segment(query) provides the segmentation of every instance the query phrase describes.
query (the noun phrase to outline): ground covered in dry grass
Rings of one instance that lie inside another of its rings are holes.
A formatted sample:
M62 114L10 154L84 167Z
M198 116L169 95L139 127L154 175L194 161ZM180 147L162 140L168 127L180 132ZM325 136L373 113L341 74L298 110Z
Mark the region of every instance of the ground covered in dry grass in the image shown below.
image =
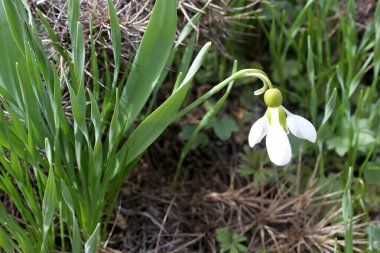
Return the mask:
M336 237L339 244L343 245L344 224L341 219L341 206L342 192L333 190L329 180L323 183L319 182L313 173L307 181L301 181L300 171L295 171L294 176L253 185L251 178L238 174L237 169L241 161L237 145L233 142L213 142L206 148L193 152L187 161L179 182L174 188L170 186L181 144L177 141L169 141L175 130L167 132L149 151L126 183L124 192L120 198L110 229L108 239L104 243L104 252L219 252L219 244L216 238L216 228L227 228L233 234L245 235L248 252L257 252L264 249L268 252L333 252ZM366 243L365 226L362 216L356 216L354 221L355 247L358 252L361 244ZM299 167L303 163L301 155L298 159Z

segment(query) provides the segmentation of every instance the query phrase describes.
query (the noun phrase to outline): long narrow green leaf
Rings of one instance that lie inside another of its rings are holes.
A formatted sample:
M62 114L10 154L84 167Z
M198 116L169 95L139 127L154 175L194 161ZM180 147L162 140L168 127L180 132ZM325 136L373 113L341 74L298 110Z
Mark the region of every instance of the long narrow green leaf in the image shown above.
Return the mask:
M95 174L96 179L98 179L94 182L96 186L96 184L100 178L103 162L103 144L101 140L101 115L96 101L94 96L89 90L88 92L91 102L91 119L93 123L95 132L95 143L93 155L93 158L90 157L90 159L93 159L93 167Z
M73 48L75 48L75 44L77 40L76 35L77 37L77 25L79 21L80 7L80 0L69 0L68 3L68 22L69 30L71 38Z
M340 86L342 92L341 96L342 100L342 104L343 108L344 109L346 114L349 115L350 113L350 104L348 94L346 87L346 85L343 79L343 74L340 66L337 66L337 72L336 70L337 75L337 79Z
M6 110L10 116L12 120L14 128L12 129L17 136L22 142L23 143L25 148L29 147L28 146L27 142L28 136L25 128L22 122L19 117L13 109L3 100L2 103Z
M74 52L74 61L75 63L74 68L77 73L77 80L78 82L76 87L79 88L84 85L84 74L85 54L85 44L83 30L81 25L78 21L76 32L77 32L76 37Z
M337 94L337 90L335 87L328 101L325 106L325 110L323 119L321 125L325 124L332 114L333 111L335 107Z
M15 67L16 61L23 66L24 58L23 54L24 46L21 50L13 37L7 18L4 7L4 3L9 5L13 5L12 1L2 0L0 3L0 48L2 64L0 64L0 87L3 88L0 92L6 91L8 95L11 95L18 105L21 100L19 95L21 92L19 89L18 79L16 73ZM13 32L17 32L14 29Z
M16 208L20 213L22 218L25 222L29 224L33 227L36 227L36 223L34 218L24 203L24 200L21 195L20 195L11 178L6 175L4 175L0 177L0 189L1 189L11 198L13 203L15 204ZM30 230L27 232L31 232Z
M88 90L89 97L91 102L91 119L94 127L95 133L95 143L98 141L101 136L101 116L97 101L96 100L95 96Z
M84 91L84 86L80 85L78 88L78 94L76 94L73 88L67 80L66 80L69 90L72 107L73 116L76 124L77 124L83 135L85 136L86 140L89 140L88 129L87 130L86 119L86 103Z
M20 50L21 51L23 51L24 47L25 38L23 37L25 36L22 29L19 27L23 27L21 18L15 6L15 2L11 1L3 0L3 3L5 8L5 12L7 16L9 26L16 43Z
M350 81L349 84L348 92L348 96L351 97L357 89L359 85L361 80L365 73L367 68L372 61L373 57L371 54L363 64L360 69L354 76Z
M1 93L6 92L5 96L11 95L14 101L14 103L7 99L7 102L16 116L22 123L26 127L30 130L27 135L29 137L20 139L28 142L30 153L32 143L43 145L44 137L50 137L48 129L42 115L40 107L44 108L44 112L47 117L52 115L50 108L41 106L46 105L47 98L45 88L42 88L41 75L37 68L42 72L47 83L49 79L48 75L49 71L44 66L44 62L47 62L39 46L38 40L34 38L26 23L26 18L23 7L19 1L2 1L0 5L0 38L0 50L2 53L3 64L0 65L0 85L3 88ZM8 7L7 8L9 18L15 18L11 21L7 20L3 4ZM18 39L23 39L17 43Z
M49 97L46 91L47 88L43 82L40 71L37 69L42 66L36 63L37 59L36 58L35 50L28 45L25 45L25 59L27 68L23 69L19 64L16 65L16 69L19 76L19 82L21 89L24 105L25 103L24 115L27 126L32 130L31 134L36 143L43 145L44 138L51 138L49 128L54 130L54 122L49 120L45 121L44 118L47 119L53 118L54 113L49 102Z
M308 46L307 65L307 70L309 81L311 85L310 100L310 110L312 118L312 120L315 124L317 117L317 110L318 105L316 88L315 83L315 67L313 58L313 54L310 36L308 38Z
M74 203L69 190L66 185L63 179L61 179L61 190L62 196L66 204L72 213L75 214L75 210Z
M342 214L344 223L345 231L344 237L345 239L345 253L352 253L353 251L352 246L353 248L353 227L352 229L353 224L352 217L353 219L352 210L351 188L352 178L352 169L350 166L348 173L348 177L344 192L342 203Z
M65 58L66 61L70 63L70 59L66 49L65 50L59 41L53 29L47 20L44 16L42 12L38 9L36 9L37 14L45 28L52 42L52 44L60 54L61 55Z
M176 0L157 0L153 9L152 15L141 43L137 52L127 81L121 94L120 103L120 110L119 125L126 129L131 125L146 103L164 67L172 47L176 30L176 23L177 17L176 4Z
M195 59L183 82L173 94L159 107L142 122L130 136L120 152L123 158L123 152L128 152L127 164L130 163L143 152L152 144L174 119L186 95L194 76L201 66L208 51L212 43L207 43L201 50Z
M90 18L89 26L90 36L90 46L91 58L90 56L91 64L91 71L93 82L93 93L96 101L97 100L99 99L99 94L100 86L99 81L100 83L100 77L98 63L98 59L95 48L95 40L93 36L93 31L92 18Z
M185 26L182 30L174 46L171 51L166 63L165 66L168 66L161 72L160 76L157 81L154 91L153 99L151 101L149 106L148 113L150 113L156 98L158 91L165 79L169 71L168 65L169 66L171 66L177 52L178 48L183 41L193 32L194 28L199 22L201 17L211 2L213 0L209 0L204 6L201 10L201 11L196 14L187 22ZM182 81L183 80L177 79L178 80ZM185 74L185 72L182 73ZM179 73L181 72L180 70Z
M35 224L42 225L42 218L39 203L38 204L35 195L34 197L34 192L32 187L28 173L28 169L21 165L19 158L16 154L16 152L12 152L13 150L13 146L10 142L11 163L10 166L7 166L6 169L10 174L16 182L18 187L22 194L20 197L21 200L22 196L31 210L33 215L33 220L31 215L29 216L30 211L28 210L24 212L31 218L27 218L30 220L30 224ZM25 154L24 163L28 164L27 158ZM23 209L19 212L24 213ZM2 166L5 166L4 162Z
M32 251L34 252L38 252L33 241L33 238L28 237L24 230L6 211L4 206L2 202L0 202L0 223L9 230L12 235L14 236L17 243L17 246L21 248L23 253L24 252Z
M380 1L378 1L376 7L374 18L375 33L375 37L374 44L375 42L374 51L374 61L373 59L374 65L374 79L372 85L374 91L374 88L377 82L380 70Z
M224 104L232 89L234 82L235 81L231 81L229 84L225 93L217 102L205 115L200 122L194 131L182 150L180 155L180 159L177 165L177 168L176 173L173 179L173 183L176 183L183 162L188 153L191 149L200 131L208 124L211 119L215 117L216 114L220 111ZM237 61L235 61L233 67L232 74L234 74L237 70Z
M61 179L61 184L62 196L66 204L69 208L73 218L73 232L71 238L72 249L72 253L78 253L80 252L81 240L79 230L78 223L76 219L75 211L74 202L71 196L70 192L63 179Z
M114 112L111 120L111 124L109 129L108 138L108 153L109 155L112 151L112 149L117 148L117 146L119 142L121 134L121 132L120 125L118 125L119 109L119 101L118 96L119 94L117 89L116 91L116 96L115 107Z
M99 236L100 228L100 224L98 224L95 229L94 231L88 240L85 245L85 253L95 253L97 249L99 242Z
M194 33L190 39L188 44L186 47L182 57L181 58L181 63L179 69L179 73L183 73L185 74L189 68L194 51L194 48L196 40L196 34Z
M169 71L169 66L171 66L180 45L188 36L193 31L195 26L199 23L201 17L204 13L205 10L211 2L213 0L209 0L200 11L191 18L182 30L174 46L171 51L169 56L167 59L165 66L167 66L161 73L158 79L154 88L154 92L148 108L147 113L148 114L150 113L156 100L157 94ZM196 40L196 35L194 34L186 48L187 52L184 53L184 57L181 61L181 66L178 72L179 73L185 74L185 68L187 72L188 65L190 63L193 51L193 49L191 50L189 49L193 48ZM178 84L182 82L181 78L177 78L177 82ZM175 86L173 92L176 88Z
M13 241L10 236L6 233L2 227L0 225L0 248L4 249L6 253L12 253L16 252L14 251L15 245Z
M301 25L305 16L308 12L308 11L311 7L314 2L314 0L308 0L304 7L303 8L299 13L290 30L291 30L291 37L294 38L295 38L296 34L297 34L301 27Z
M47 234L52 223L54 217L56 205L57 203L57 193L54 175L54 173L52 169L50 169L45 191L42 205L43 227L43 241L41 249L42 252L48 252L48 241ZM46 145L49 146L49 144Z
M112 41L112 45L115 63L115 65L114 84L116 84L117 75L119 71L121 58L121 33L119 25L119 21L112 0L108 0L108 7L110 18L111 33Z

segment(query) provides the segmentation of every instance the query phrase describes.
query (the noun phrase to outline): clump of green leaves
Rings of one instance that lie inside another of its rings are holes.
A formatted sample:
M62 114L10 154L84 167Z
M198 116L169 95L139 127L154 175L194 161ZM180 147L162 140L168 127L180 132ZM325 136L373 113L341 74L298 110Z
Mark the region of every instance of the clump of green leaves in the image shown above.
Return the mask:
M232 133L238 131L239 129L237 125L235 119L230 116L227 115L220 119L216 118L215 118L210 121L209 124L213 129L215 133L221 140L225 141L229 139L231 137Z
M216 231L216 236L219 243L220 243L219 248L221 253L227 252L232 253L238 253L247 252L248 248L243 244L247 241L246 237L242 235L232 234L225 228L218 228Z
M56 63L50 61L38 33L38 28L34 23L26 2L22 0L11 1L0 0L0 48L4 62L0 67L0 100L2 108L0 115L0 189L10 198L20 216L14 218L0 203L0 245L8 252L50 252L58 250L90 253L98 251L101 241L107 233L107 224L112 215L118 195L126 177L130 174L144 152L161 134L167 127L229 84L228 93L235 79L258 74L257 70L250 69L237 72L214 87L200 98L187 105L185 99L195 75L201 67L211 45L207 42L193 59L195 37L193 31L203 12L197 13L179 35L176 41L177 6L175 0L157 0L147 27L132 65L124 68L121 64L121 39L119 23L112 0L108 0L113 58L111 65L105 54L103 58L95 53L94 46L96 42L90 20L90 48L86 50L85 35L79 18L80 0L68 0L68 24L71 41L71 52L61 45L45 17L37 11L52 41L60 61ZM180 46L190 36L190 42L182 58L181 71L177 76L170 96L155 109L149 97L157 93ZM86 80L86 60L89 56L92 80ZM148 105L148 113L143 113L143 108ZM99 66L105 66L105 71L101 72ZM67 98L63 94L63 90L68 91Z
M0 66L0 97L2 108L0 115L0 144L1 158L0 189L8 195L20 214L21 223L5 211L5 207L0 204L0 223L2 238L0 244L8 252L48 252L67 249L80 253L83 247L86 253L98 251L99 243L106 231L107 223L113 212L113 206L123 182L148 146L160 135L169 124L179 118L178 112L195 74L200 67L210 44L206 44L193 63L183 70L187 72L178 76L176 85L168 100L148 115L144 115L145 120L136 126L136 121L154 88L159 86L167 74L165 66L171 63L179 45L193 30L192 24L187 25L174 46L176 27L176 0L157 1L147 28L132 66L122 76L121 65L121 41L119 23L112 1L107 1L110 16L113 56L113 67L106 68L105 76L99 70L100 59L93 49L95 41L90 30L91 49L90 49L92 85L86 87L85 74L86 51L82 26L79 21L80 1L72 0L68 2L69 19L68 23L72 46L71 52L60 45L55 34L42 14L38 13L61 59L68 67L58 66L49 61L37 32L38 28L24 12L29 8L24 1L4 1L0 1L0 33L2 38L0 45L5 63ZM69 91L68 101L62 94L62 88ZM63 106L64 99L69 103L69 114ZM196 23L201 13L191 21ZM108 66L107 58L103 65Z
M257 187L261 184L264 184L273 181L277 180L276 175L276 171L271 167L266 165L269 160L266 150L255 150L251 148L247 145L245 145L242 152L241 157L241 163L238 168L238 172L242 175L247 176L251 176L253 185Z

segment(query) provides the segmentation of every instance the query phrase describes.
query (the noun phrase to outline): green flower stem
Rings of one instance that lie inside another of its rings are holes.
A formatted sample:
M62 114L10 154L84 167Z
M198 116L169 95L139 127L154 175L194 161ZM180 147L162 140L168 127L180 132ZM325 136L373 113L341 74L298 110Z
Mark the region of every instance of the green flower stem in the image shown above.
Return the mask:
M255 91L253 95L260 95L264 93L268 88L272 90L273 86L267 75L263 71L256 69L244 69L237 72L215 86L210 90L195 101L189 105L179 112L177 114L173 121L175 121L182 117L190 111L201 104L206 100L212 96L217 93L226 86L232 81L238 79L246 77L255 77L260 79L263 83L263 87Z

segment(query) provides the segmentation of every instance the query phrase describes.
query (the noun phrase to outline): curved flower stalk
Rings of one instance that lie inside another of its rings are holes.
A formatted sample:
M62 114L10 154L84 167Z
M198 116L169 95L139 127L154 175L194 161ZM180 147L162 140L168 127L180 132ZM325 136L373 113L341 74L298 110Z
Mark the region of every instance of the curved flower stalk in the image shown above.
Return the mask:
M282 106L282 94L277 88L269 88L264 95L264 100L268 108L264 116L254 123L250 130L248 138L250 147L254 147L258 143L266 136L266 145L268 154L271 161L278 166L282 166L287 164L291 161L292 152L289 140L287 136L289 131L298 138L305 139L314 143L316 140L317 134L315 128L309 121L302 117L291 113Z
M263 71L256 69L244 69L235 73L214 87L198 99L177 113L175 119L178 119L222 89L232 81L240 78L251 77L259 78L262 82L263 86L254 92L254 95L260 95L264 94L264 100L268 108L264 116L257 121L252 127L249 134L249 144L252 148L266 136L266 144L270 160L275 164L279 166L283 166L290 162L292 153L290 144L287 135L289 131L298 138L306 139L315 143L317 135L314 126L306 119L300 116L292 114L282 106L282 93L276 88L274 88L269 78Z
M177 120L202 103L228 85L232 81L242 78L252 77L256 77L262 81L263 85L260 89L254 91L254 95L259 95L264 94L267 89L272 89L273 86L270 80L264 72L258 69L244 69L239 71L238 71L232 75L215 86L195 101L189 105L179 112L177 114L174 120Z

